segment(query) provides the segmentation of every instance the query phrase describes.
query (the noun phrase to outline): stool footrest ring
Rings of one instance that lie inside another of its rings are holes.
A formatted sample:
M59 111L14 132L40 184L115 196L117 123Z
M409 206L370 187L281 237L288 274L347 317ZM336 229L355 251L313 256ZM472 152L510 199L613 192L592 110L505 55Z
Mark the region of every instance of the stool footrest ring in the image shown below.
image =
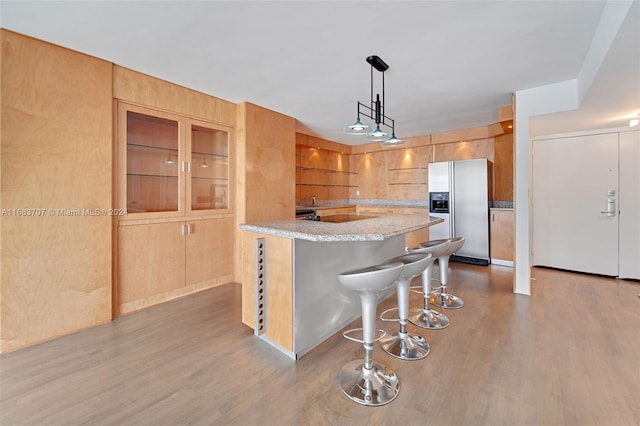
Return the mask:
M422 285L418 285L420 286L412 286L409 288L410 292L418 294L424 295L424 290Z
M358 339L349 335L350 334L357 332L361 332L362 334L363 329L361 328L355 328L353 329L347 330L343 332L343 337L349 340L359 343L364 343L364 339ZM376 342L386 336L386 331L382 329L375 329L376 333L379 333L379 337L377 334L375 338L374 337L374 342Z
M384 315L391 311L398 311L398 309L396 306L395 308L391 308L384 311L380 314L380 319L385 322L398 322L401 320L398 318L385 318Z

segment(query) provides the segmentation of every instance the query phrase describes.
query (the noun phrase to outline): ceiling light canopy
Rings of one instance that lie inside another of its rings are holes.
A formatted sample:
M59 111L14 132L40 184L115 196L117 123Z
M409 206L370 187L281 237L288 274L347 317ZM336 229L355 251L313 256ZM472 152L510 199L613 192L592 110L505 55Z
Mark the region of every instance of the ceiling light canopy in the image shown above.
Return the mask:
M370 105L368 106L358 101L357 106L357 118L354 124L343 127L343 131L349 134L356 135L364 135L368 140L382 143L384 145L399 145L405 142L395 136L394 120L384 114L385 97L384 82L384 72L390 67L379 57L374 55L366 58L371 67L371 77L370 82L371 88ZM378 92L374 99L374 68L382 74L382 98ZM367 117L375 121L375 130L372 126L361 123L361 116ZM380 126L390 128L391 132L383 131Z

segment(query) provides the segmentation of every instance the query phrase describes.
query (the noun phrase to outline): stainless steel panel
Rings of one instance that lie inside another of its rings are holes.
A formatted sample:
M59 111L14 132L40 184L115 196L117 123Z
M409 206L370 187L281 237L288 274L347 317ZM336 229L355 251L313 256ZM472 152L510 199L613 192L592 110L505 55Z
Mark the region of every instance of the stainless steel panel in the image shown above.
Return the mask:
M428 188L429 192L450 192L450 174L451 162L436 162L428 164Z
M429 227L429 240L444 239L452 238L451 225L450 213L429 213L429 216L440 218L444 219L444 222Z
M452 187L453 197L453 235L465 237L465 244L456 254L462 256L483 259L489 259L489 235L488 222L489 218L488 201L488 161L484 158L471 160L455 161L453 165L453 183Z
M294 352L297 359L351 322L361 316L361 305L359 295L343 287L338 280L338 274L353 269L377 264L405 253L404 234L382 241L350 242L317 242L295 239L294 244L295 255L294 286ZM393 287L378 298L378 302L396 292Z

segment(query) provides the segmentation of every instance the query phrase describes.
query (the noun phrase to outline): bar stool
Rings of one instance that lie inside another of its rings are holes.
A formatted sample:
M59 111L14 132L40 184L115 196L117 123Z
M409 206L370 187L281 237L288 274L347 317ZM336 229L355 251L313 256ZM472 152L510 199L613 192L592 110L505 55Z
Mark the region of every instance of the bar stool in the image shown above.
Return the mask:
M452 294L446 292L449 260L450 256L461 248L465 241L464 237L457 237L450 240L450 244L446 251L440 256L438 258L440 273L440 279L441 285L439 289L432 293L429 300L431 304L442 308L449 309L461 308L464 304L463 300Z
M391 335L386 335L380 339L380 345L388 354L397 358L405 360L417 360L426 357L430 351L430 347L426 340L421 336L417 335L410 335L407 331L407 327L409 312L409 299L410 283L413 278L419 275L433 262L431 254L425 253L415 253L404 255L388 260L389 263L394 262L401 262L404 266L401 273L396 282L397 288L397 299L398 307L386 310L379 317L384 321L398 321L400 324L399 331ZM387 319L384 315L393 310L398 310L398 319Z
M375 327L376 319L377 298L378 294L392 287L400 275L404 266L402 263L388 263L349 271L339 274L338 278L340 283L348 289L358 293L361 299L363 340L359 340L350 336L351 333L361 329L346 330L343 334L347 339L362 343L365 351L365 358L351 361L342 367L338 376L339 385L346 396L353 401L366 406L378 406L391 402L397 395L399 391L399 382L396 374L388 367L372 360L373 344L386 333L381 330L382 334L378 339L375 338L376 331Z
M417 248L409 249L409 253L428 253L432 256L431 261L427 267L422 273L422 280L421 291L415 291L423 295L424 301L423 308L413 311L409 316L409 321L416 326L427 329L437 330L446 328L449 324L449 319L443 314L435 310L429 309L429 299L431 295L431 288L433 264L436 258L444 254L450 246L450 240L444 239L442 240L435 240L423 243ZM415 286L410 288L414 291Z

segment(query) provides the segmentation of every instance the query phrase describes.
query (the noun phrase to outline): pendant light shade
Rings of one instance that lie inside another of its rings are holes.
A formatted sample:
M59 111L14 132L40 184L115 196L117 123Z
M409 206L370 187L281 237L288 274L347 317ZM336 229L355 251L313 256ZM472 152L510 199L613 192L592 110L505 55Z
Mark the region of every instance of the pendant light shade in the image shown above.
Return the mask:
M389 67L382 59L375 55L369 56L366 60L371 66L371 93L370 106L360 102L357 103L357 117L356 122L352 125L345 126L342 130L346 133L354 135L364 135L368 141L382 142L386 145L391 145L402 144L403 141L395 137L394 120L384 114L384 108L385 97L384 84L384 73ZM382 74L382 97L379 92L374 96L374 68ZM372 131L373 127L362 123L361 119L361 115L375 121L375 130ZM389 128L391 132L386 132L381 129L381 125Z
M342 129L346 133L356 135L366 135L372 132L372 127L368 125L362 123L358 116L354 124L346 126Z
M395 134L392 134L391 138L388 139L382 142L382 145L387 146L403 145L405 142L405 141L396 137Z
M367 135L365 138L368 140L378 142L383 142L389 139L390 138L390 134L385 132L381 130L379 125L377 125L375 130Z

